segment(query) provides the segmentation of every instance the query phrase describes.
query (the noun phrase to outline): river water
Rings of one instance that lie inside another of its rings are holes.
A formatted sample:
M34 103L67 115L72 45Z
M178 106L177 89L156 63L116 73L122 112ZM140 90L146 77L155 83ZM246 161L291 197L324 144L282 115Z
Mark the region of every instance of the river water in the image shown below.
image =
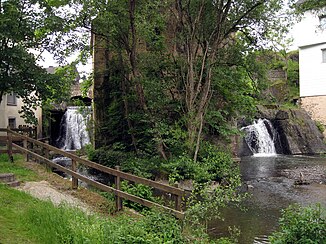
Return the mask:
M297 203L304 206L315 203L320 203L326 207L326 158L307 156L287 156L280 155L272 157L243 157L240 163L243 185L243 189L251 195L241 206L248 210L243 211L235 207L230 207L222 211L225 221L214 221L209 224L209 234L214 237L219 237L227 235L228 231L228 226L236 226L241 232L239 239L239 243L243 244L252 243L268 243L268 235L277 229L278 221L282 209L287 208L290 204Z

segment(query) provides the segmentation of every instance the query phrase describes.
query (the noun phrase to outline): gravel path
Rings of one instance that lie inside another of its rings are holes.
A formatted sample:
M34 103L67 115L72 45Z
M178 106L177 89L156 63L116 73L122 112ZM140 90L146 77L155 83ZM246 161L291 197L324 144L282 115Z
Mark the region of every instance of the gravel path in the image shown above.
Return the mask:
M68 194L60 192L56 189L51 186L47 181L41 181L39 182L27 182L23 185L17 188L18 189L28 193L37 198L41 200L50 200L54 205L58 205L62 203L73 207L77 207L87 213L90 213L90 207L78 199Z

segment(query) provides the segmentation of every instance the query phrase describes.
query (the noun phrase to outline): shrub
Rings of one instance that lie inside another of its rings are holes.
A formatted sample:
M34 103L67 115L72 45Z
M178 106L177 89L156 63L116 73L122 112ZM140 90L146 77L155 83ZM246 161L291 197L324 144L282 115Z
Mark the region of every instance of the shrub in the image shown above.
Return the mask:
M169 175L170 182L175 182L181 180L188 179L192 179L199 183L203 183L211 181L215 181L220 183L227 184L230 180L239 175L239 168L237 163L233 162L231 155L225 152L221 152L214 146L208 143L203 145L198 158L198 161L195 161L187 155L183 155L176 158L172 158L171 160L167 162L162 164L162 169L166 171Z
M138 183L132 184L131 184L126 181L122 181L121 184L121 190L130 194L146 199L152 201L156 201L156 199L153 195L152 188L148 186L141 184L136 184ZM141 211L149 208L147 208L142 205L138 203L133 202L128 200L124 200L124 205L131 208L135 209L137 211Z
M325 130L325 125L323 124L319 121L315 121L317 127L320 132L323 133Z
M300 244L317 243L326 243L326 225L325 210L320 205L304 207L300 207L299 205L293 205L282 211L282 216L279 221L280 223L280 230L273 233L270 237L270 241L275 244L292 243Z

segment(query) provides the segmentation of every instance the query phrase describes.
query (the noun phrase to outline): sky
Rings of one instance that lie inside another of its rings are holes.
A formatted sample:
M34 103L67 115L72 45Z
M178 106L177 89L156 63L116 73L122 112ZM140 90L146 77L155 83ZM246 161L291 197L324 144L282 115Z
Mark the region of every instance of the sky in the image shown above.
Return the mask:
M299 48L301 46L319 42L326 41L326 31L321 31L319 27L318 29L319 22L319 18L314 16L310 13L306 13L302 21L294 25L292 29L289 34L293 37L293 45L288 48L291 50L295 50Z
M318 42L325 41L326 39L326 30L322 33L318 27L319 23L319 19L313 16L312 14L306 13L302 21L296 24L292 28L289 33L289 37L293 37L293 42L289 49L290 51L296 50L301 46L310 44ZM46 68L50 66L54 66L55 67L60 65L53 59L53 56L49 53L45 52L43 55L43 60L39 61L38 64ZM80 65L76 67L80 73L86 72L84 73L90 73L92 70L92 60L90 59L87 65ZM70 60L71 61L75 60L73 56Z

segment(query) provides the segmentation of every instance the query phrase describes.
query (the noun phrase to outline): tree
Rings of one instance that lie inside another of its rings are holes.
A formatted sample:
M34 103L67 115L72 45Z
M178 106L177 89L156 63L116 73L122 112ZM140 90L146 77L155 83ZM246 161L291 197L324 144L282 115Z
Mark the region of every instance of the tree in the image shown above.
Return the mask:
M221 68L234 70L244 65L243 60L248 52L262 45L264 40L266 41L267 34L273 29L280 30L282 26L277 19L282 7L282 1L251 1L245 0L237 1L227 0L211 1L207 0L195 1L187 1L175 0L177 29L178 33L177 38L177 44L180 50L177 54L177 59L181 59L180 76L184 85L184 94L188 135L188 143L196 161L199 148L204 122L208 107L213 96L213 92L214 82L220 82L214 79L217 70L221 70ZM248 76L248 83L252 77Z
M302 0L298 1L294 2L296 3L292 3L292 7L296 8L299 12L311 11L320 12L325 12L326 2L323 0Z
M102 103L94 101L100 112L110 114L103 119L99 133L109 145L122 141L130 149L141 151L155 146L163 158L167 158L169 153L186 150L196 160L204 130L214 130L227 135L222 127L231 123L238 114L251 110L255 95L259 90L259 84L263 77L254 54L259 48L264 47L272 31L276 33L286 31L285 15L281 15L283 1L224 0L214 1L207 0L131 1L95 1L81 0L82 10L76 18L78 25L88 28L92 25L92 31L101 41L95 43L94 47L102 51L103 66L94 73L95 78L101 72L101 82L94 81L94 93L100 93ZM187 149L179 146L175 149L181 142L185 144Z
M51 41L51 35L56 31L61 29L63 21L55 16L51 11L51 7L44 1L30 1L8 0L6 1L0 1L0 60L0 102L1 104L3 95L13 92L24 101L23 109L25 120L29 123L37 123L33 110L44 102L49 99L58 99L62 98L69 93L69 83L63 74L48 74L45 69L38 66L36 61L36 57L30 50L39 50L48 46Z

